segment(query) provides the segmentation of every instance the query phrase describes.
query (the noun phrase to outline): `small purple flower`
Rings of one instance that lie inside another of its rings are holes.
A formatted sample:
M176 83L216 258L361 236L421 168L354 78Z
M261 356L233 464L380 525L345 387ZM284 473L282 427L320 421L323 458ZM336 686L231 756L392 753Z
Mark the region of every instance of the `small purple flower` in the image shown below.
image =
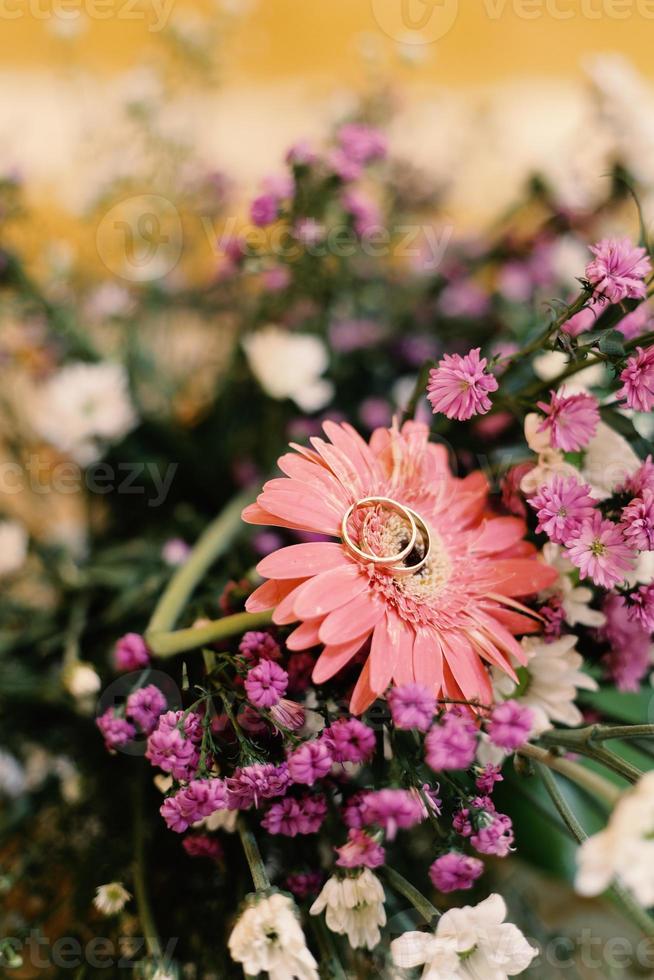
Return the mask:
M623 510L621 524L626 542L631 546L639 550L646 551L654 551L654 492L644 489L642 497L633 499Z
M626 574L634 568L634 551L626 544L622 528L609 520L605 520L600 512L596 511L591 519L584 521L575 535L567 544L566 556L580 571L580 579L590 578L595 584L610 589L625 579Z
M385 848L361 829L350 829L348 833L348 839L347 843L335 849L339 856L335 863L340 867L351 868L360 867L377 868L385 863Z
M184 832L188 827L209 816L217 810L228 809L228 792L225 784L221 779L201 780L197 779L190 782L173 796L169 796L161 806L160 811L169 828L174 831L180 833Z
M279 211L279 200L276 195L269 193L264 193L255 198L251 203L250 212L250 216L253 224L259 227L264 227L271 224L278 219Z
M484 867L483 862L476 858L453 851L440 857L434 861L429 870L429 876L435 888L444 894L460 890L469 890L483 873Z
M259 807L262 800L280 796L285 792L290 783L288 770L285 762L277 766L271 763L256 763L248 766L236 769L231 777L225 781L229 792L229 808L243 810L248 809L252 806Z
M457 354L446 354L430 372L427 388L427 396L434 413L444 413L448 419L467 420L475 415L488 413L492 405L489 394L497 390L498 383L495 377L486 370L487 359L480 357L480 348L473 348L464 356Z
M493 791L495 784L503 781L503 777L501 773L500 767L488 764L476 779L474 784L482 793L489 794Z
M133 738L136 734L136 730L133 725L128 722L123 718L116 715L114 708L110 708L96 719L96 724L103 736L106 746L109 751L113 751L123 746Z
M205 834L193 834L184 838L182 845L187 854L192 857L202 857L217 861L221 860L224 854L223 847L218 839Z
M654 405L654 345L644 350L640 347L635 348L637 353L628 358L626 366L619 376L624 385L617 393L617 398L626 399L627 407L640 412L650 412Z
M411 827L421 822L426 818L427 814L426 808L416 793L402 789L387 788L366 793L364 797L362 813L363 821L365 825L375 824L383 828L389 840L394 840L398 829Z
M487 728L490 739L495 745L509 751L514 751L527 741L532 730L534 720L533 713L529 708L519 704L514 700L508 700L494 707Z
M396 728L405 729L416 729L422 731L427 731L431 725L436 706L436 700L432 693L422 685L415 683L409 683L392 688L387 698L393 722Z
M347 123L340 127L337 136L341 149L347 158L357 163L364 164L383 159L387 152L387 142L383 132L365 123Z
M288 673L273 660L262 660L249 671L244 683L249 701L257 708L269 708L277 704L286 692L288 685Z
M296 872L288 875L284 883L284 887L289 891L293 893L298 900L303 901L315 895L320 891L324 878L321 872L317 871L309 871L305 872Z
M271 634L263 631L248 631L243 636L239 644L239 652L248 662L253 664L260 660L279 660L281 656L280 646Z
M580 527L584 520L593 516L596 502L590 495L590 486L580 483L573 477L565 477L555 474L549 483L540 487L537 494L527 499L530 506L537 512L538 522L537 531L546 533L553 543L565 544Z
M117 641L114 650L114 665L117 670L125 672L137 670L148 666L150 659L148 648L142 636L136 633L127 633Z
M626 298L644 298L646 294L645 278L651 272L651 264L645 248L634 246L628 236L617 239L603 239L589 249L595 257L586 268L586 277L599 293L607 298L612 303L617 303Z
M288 796L278 802L272 804L260 823L268 833L292 837L309 834L317 833L323 822L327 812L327 805L324 796L306 796L298 799Z
M435 771L467 769L472 763L476 754L478 733L476 726L471 719L454 712L449 712L440 722L432 727L425 739L426 757L427 764Z
M167 704L165 697L156 685L148 685L138 689L128 696L126 707L126 715L136 723L146 735L150 735L156 726L159 716L166 710Z
M465 838L470 837L472 833L472 824L470 818L470 810L467 808L462 808L455 813L453 818L452 825L456 833Z
M627 608L627 614L630 620L637 622L647 633L654 632L654 583L648 583L640 586L636 589L626 596Z
M567 395L563 392L550 391L550 403L538 402L538 407L546 416L539 426L538 432L549 432L552 446L565 452L576 451L586 447L595 434L600 420L598 401L595 397L585 392Z
M171 774L174 779L185 781L192 779L195 774L200 758L198 744L202 736L202 719L194 712L168 711L159 717L157 726L149 736L145 755L151 764Z
M293 751L288 757L288 772L292 782L310 786L323 777L330 771L333 760L327 743L319 740L314 740L306 742Z
M328 750L332 760L339 763L349 762L356 763L364 762L371 757L375 749L375 736L374 731L356 718L341 718L323 731L321 738Z
M490 821L471 836L470 840L474 848L480 853L502 857L506 857L510 851L514 841L514 836L511 819L504 814L494 813L490 817Z

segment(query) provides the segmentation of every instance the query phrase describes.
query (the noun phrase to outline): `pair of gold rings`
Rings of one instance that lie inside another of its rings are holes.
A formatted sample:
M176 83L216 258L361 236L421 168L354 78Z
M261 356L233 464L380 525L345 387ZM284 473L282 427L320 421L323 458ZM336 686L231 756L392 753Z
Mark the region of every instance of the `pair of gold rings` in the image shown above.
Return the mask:
M382 496L368 496L360 499L350 506L343 517L341 525L342 539L350 553L362 560L379 566L397 575L411 575L423 567L429 558L431 547L431 537L429 529L423 519L412 509L390 498ZM407 544L395 554L382 556L365 550L353 541L348 529L349 520L360 508L376 506L380 505L386 509L401 516L407 523L410 529L410 535ZM421 538L421 544L424 549L422 556L416 563L409 565L403 563L417 545L419 533Z

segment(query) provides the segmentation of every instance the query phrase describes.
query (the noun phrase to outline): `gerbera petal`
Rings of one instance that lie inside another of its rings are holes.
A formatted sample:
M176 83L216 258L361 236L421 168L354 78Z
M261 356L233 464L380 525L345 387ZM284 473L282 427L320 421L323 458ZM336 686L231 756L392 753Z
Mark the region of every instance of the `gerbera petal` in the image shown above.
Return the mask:
M335 542L307 542L288 546L270 554L260 561L256 570L262 577L280 579L305 578L340 567L346 567L352 565L343 546Z
M542 631L542 622L538 620L507 609L499 608L495 608L492 614L493 618L500 621L512 634L517 635L536 633Z
M399 633L401 626L399 619L392 611L388 610L385 617L378 623L373 632L369 659L370 665L370 685L377 693L382 694L390 684L400 650L400 642Z
M276 607L273 613L272 620L277 625L287 625L300 619L295 612L294 606L299 591L306 582L303 580L293 588Z
M367 591L355 597L352 601L328 614L321 626L319 634L321 641L326 644L343 643L372 630L385 614L385 604Z
M322 620L309 620L301 624L290 633L286 640L286 645L289 650L296 651L308 649L319 644L319 640L318 631Z
M314 683L321 684L328 680L341 670L358 652L367 638L368 633L345 643L326 645L315 664L312 675Z
M494 562L492 566L493 580L489 587L503 595L512 596L522 596L534 594L551 586L558 579L558 573L556 569L535 560L525 559L501 559Z
M262 612L273 608L279 603L285 599L288 594L296 588L303 580L287 580L283 581L269 580L258 587L248 598L245 603L245 609L249 612Z
M489 677L464 634L455 630L450 630L441 634L446 662L466 700L479 700L485 703L492 699L492 691Z
M288 522L275 516L264 509L259 503L255 502L245 507L241 514L242 521L250 524L275 526L282 527L288 527Z
M399 648L394 670L393 675L393 680L397 685L401 685L415 682L415 677L413 663L413 649L415 638L415 634L412 628L400 620L399 621L402 627L398 635Z
M299 589L294 604L294 611L297 619L313 619L324 616L347 603L362 592L369 590L369 579L360 565L352 562L341 567L337 567L314 576Z
M526 528L524 522L516 517L501 517L486 521L482 526L480 535L475 543L475 551L489 554L503 552L514 545L523 538Z
M474 647L482 658L498 668L510 676L513 681L517 683L518 679L508 657L499 648L494 645L491 637L479 630L473 629L468 631L468 635Z
M439 693L443 680L443 653L438 635L435 631L427 630L418 630L415 637L413 649L413 667L416 682L423 685L435 695Z
M316 488L310 484L286 478L281 478L266 482L263 492L256 500L262 508L277 517L285 520L289 526L332 535L338 534L343 511L339 505L331 501L325 496L316 492Z
M356 715L362 714L375 700L377 696L370 684L370 658L368 658L363 668L352 693L349 707L351 712Z

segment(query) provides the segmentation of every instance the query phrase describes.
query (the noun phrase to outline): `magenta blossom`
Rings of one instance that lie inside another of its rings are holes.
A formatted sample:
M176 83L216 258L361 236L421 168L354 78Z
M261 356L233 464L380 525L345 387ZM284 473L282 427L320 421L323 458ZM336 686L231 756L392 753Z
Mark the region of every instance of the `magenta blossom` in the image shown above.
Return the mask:
M286 889L294 894L296 898L302 901L317 894L321 888L324 878L321 872L317 871L309 871L305 872L296 872L289 874L285 880L284 885Z
M621 528L609 520L603 519L600 512L596 512L591 519L585 521L574 538L568 542L566 554L570 561L579 568L581 579L589 578L597 585L607 588L611 588L623 580L628 572L634 568L634 553L626 543Z
M637 622L648 633L654 632L654 583L648 583L640 586L632 592L626 598L628 615L631 620Z
M450 711L440 722L432 727L425 740L426 758L427 763L434 771L467 769L472 763L476 755L478 733L476 727L470 718Z
M385 864L385 848L361 829L350 829L348 833L348 839L347 843L335 849L339 856L335 863L339 866L347 868L362 867L375 868Z
M554 543L565 544L580 527L584 520L592 517L596 503L590 495L590 487L586 484L578 483L574 477L565 477L555 473L550 482L540 487L537 493L528 499L530 506L536 510L538 519L537 532L544 532Z
M288 772L292 782L311 786L318 780L324 777L330 771L333 761L327 743L319 740L315 740L306 742L288 755Z
M638 691L641 681L651 668L650 653L651 644L650 635L637 620L632 617L625 598L613 592L607 596L601 609L606 616L606 622L599 632L600 639L608 642L610 649L603 659L610 677L620 691Z
M435 888L442 893L448 893L460 890L469 890L478 878L482 875L484 868L483 862L476 858L452 851L440 857L434 861L429 870L429 876Z
M279 660L281 656L280 646L271 634L263 631L248 631L243 636L239 644L239 653L250 663L254 663L260 660Z
M446 355L439 361L438 366L430 371L427 394L434 413L440 412L446 415L449 419L466 420L477 414L485 414L491 409L490 393L496 391L498 387L497 379L486 370L487 358L480 358L480 348L473 348L463 357L457 354Z
M159 810L170 829L181 834L191 825L209 816L217 810L223 810L228 808L228 792L224 781L220 779L202 780L198 779L190 782L174 795L167 797Z
M244 683L245 689L249 700L256 708L269 708L277 704L286 692L288 685L288 673L273 660L262 660L249 671Z
M529 708L519 704L514 700L507 700L493 708L487 729L490 740L494 745L509 751L514 751L526 742L532 730L534 720L533 713Z
M201 857L210 859L215 861L219 861L224 857L224 852L221 843L217 838L204 834L195 834L187 836L183 839L182 844L187 854L192 857Z
M107 749L112 752L126 744L136 735L136 731L135 727L123 718L115 714L114 708L109 708L100 716L96 720L96 724L98 728L103 736Z
M297 799L289 796L271 805L261 822L267 833L293 837L299 834L303 835L317 833L325 818L327 811L327 804L325 798L321 796L307 796Z
M511 819L504 814L494 813L486 815L486 819L490 818L489 822L480 827L470 838L471 844L480 853L502 857L506 857L511 850L514 840L514 834Z
M480 791L486 794L491 793L496 783L504 781L500 767L488 763L476 779L475 784Z
M370 758L375 751L375 734L373 730L356 718L343 718L338 720L322 732L322 740L327 748L331 757L334 762L342 763L346 762L357 763L363 762Z
M263 227L271 224L278 219L279 211L279 200L276 194L269 193L264 193L255 198L251 203L250 212L250 217L255 226Z
M231 776L225 781L229 792L229 806L233 809L248 809L252 806L258 808L263 800L283 795L291 782L286 764L276 765L269 763L255 763L248 766L237 768Z
M115 668L120 671L128 672L141 669L149 665L150 659L147 644L141 635L136 633L127 633L116 642L113 655Z
M427 812L417 793L402 789L387 788L366 793L363 801L362 816L365 825L375 824L383 828L389 840L394 840L398 829L412 827L426 818Z
M126 715L132 719L141 729L148 736L155 728L159 717L166 709L167 705L166 698L155 685L148 685L138 689L128 696L126 707Z
M563 392L559 393L552 391L550 403L538 402L538 406L546 416L539 426L538 432L549 431L552 446L566 452L580 450L588 444L595 434L600 418L597 399L586 393L579 393L567 396Z
M654 461L649 454L635 472L630 475L619 489L619 492L629 493L635 497L642 497L647 489L654 494Z
M628 358L625 369L619 374L624 386L617 392L618 398L625 398L628 408L642 412L649 412L654 406L654 346L644 349L636 347L637 353Z
M374 127L361 123L349 123L340 127L337 135L340 146L347 158L357 163L364 164L385 158L387 151L387 142L383 133Z
M431 725L436 706L435 698L428 689L418 683L408 683L392 688L387 698L393 722L396 728L405 729L416 729L422 731L427 731Z
M595 257L586 268L586 276L597 292L604 296L612 303L617 303L626 298L645 298L646 288L644 281L651 271L651 264L644 247L634 246L628 236L618 239L603 239L589 249Z
M635 498L623 509L621 524L626 541L633 548L643 551L654 551L654 494L651 490L645 489L641 498Z

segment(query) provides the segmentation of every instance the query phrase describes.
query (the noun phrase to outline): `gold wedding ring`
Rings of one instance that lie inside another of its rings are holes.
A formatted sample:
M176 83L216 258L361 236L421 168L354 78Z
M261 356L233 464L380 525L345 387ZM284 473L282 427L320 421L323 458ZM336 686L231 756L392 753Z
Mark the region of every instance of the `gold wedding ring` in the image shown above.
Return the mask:
M350 506L343 517L341 524L342 539L349 551L356 557L364 561L378 565L397 575L410 575L423 567L429 557L431 546L431 538L428 527L422 518L410 508L390 498L381 496L368 496L360 499ZM381 556L364 550L353 541L348 530L348 524L351 517L360 507L377 505L381 505L405 519L411 528L411 533L408 543L396 554ZM415 564L408 566L401 563L415 547L419 529L423 540L425 551L423 557Z

